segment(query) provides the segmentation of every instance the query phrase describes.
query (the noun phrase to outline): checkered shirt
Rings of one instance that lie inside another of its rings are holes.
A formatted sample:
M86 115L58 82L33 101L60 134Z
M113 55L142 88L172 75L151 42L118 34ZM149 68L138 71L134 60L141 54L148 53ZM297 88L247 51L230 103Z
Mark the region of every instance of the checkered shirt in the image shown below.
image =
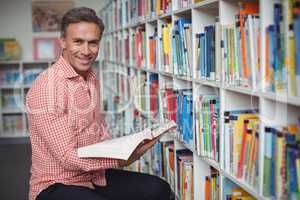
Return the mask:
M119 161L114 159L98 158L79 158L76 150L80 147L100 142L106 139L110 138L105 122L100 111L100 88L94 72L90 70L85 80L75 72L71 65L61 56L58 61L38 76L34 82L27 95L26 100L29 128L29 132L32 149L32 160L29 199L35 200L38 194L49 186L55 183L62 183L68 185L76 185L94 188L92 184L101 185L106 185L105 173L105 169L119 167Z

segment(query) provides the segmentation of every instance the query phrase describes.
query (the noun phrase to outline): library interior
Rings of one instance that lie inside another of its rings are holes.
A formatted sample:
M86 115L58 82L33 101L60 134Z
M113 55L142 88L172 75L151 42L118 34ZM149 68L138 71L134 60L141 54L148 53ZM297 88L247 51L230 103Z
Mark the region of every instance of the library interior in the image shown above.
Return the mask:
M99 87L96 92L99 96L96 107L103 118L105 129L112 136L101 143L80 148L74 156L79 160L102 158L106 152L108 159L128 159L137 146L155 140L155 144L136 160L122 169L153 175L169 184L171 191L170 199L183 200L300 200L300 0L21 0L0 0L0 178L0 200L34 200L29 198L32 170L37 171L33 161L36 145L44 145L48 140L37 142L38 125L34 114L29 114L27 94L32 94L42 76L52 69L68 47L62 47L62 38L67 37L61 34L61 23L66 12L77 7L92 8L105 26L100 41L96 40L99 51L90 66L95 73ZM79 144L85 144L85 137L75 135L84 128L73 132ZM97 118L93 115L82 115L88 118ZM85 97L91 100L92 91ZM60 183L58 179L52 183Z

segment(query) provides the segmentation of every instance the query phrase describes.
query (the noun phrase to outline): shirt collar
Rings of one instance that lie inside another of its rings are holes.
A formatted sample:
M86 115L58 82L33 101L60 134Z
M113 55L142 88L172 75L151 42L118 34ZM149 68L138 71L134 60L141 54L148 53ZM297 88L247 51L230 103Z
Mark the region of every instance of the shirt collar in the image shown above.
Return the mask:
M68 62L64 59L62 55L61 55L58 60L57 63L62 70L63 70L65 78L74 78L80 76ZM91 68L88 72L87 77L88 80L91 80L96 79L96 75L94 71Z

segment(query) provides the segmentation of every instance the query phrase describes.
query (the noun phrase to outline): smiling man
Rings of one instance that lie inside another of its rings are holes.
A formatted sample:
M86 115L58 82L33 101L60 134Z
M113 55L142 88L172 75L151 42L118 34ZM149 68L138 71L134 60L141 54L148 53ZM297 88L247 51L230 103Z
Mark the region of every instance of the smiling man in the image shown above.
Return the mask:
M55 64L41 74L33 84L27 95L26 101L28 112L29 131L32 148L32 161L29 200L166 200L170 199L170 187L166 182L157 177L146 174L121 170L120 167L127 166L142 156L149 148L153 146L157 139L144 143L132 154L128 161L105 158L79 158L77 154L77 148L106 140L111 137L106 128L106 124L100 111L100 103L99 84L91 67L97 57L99 50L99 43L105 26L92 9L81 7L68 11L63 18L61 28L61 40L62 54Z

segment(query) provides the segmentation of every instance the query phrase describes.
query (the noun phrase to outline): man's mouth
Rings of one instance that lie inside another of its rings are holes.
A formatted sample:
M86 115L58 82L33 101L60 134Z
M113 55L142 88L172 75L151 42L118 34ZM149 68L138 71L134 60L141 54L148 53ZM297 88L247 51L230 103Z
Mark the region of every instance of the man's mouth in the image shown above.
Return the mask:
M78 58L81 64L88 64L92 61L91 60L90 58Z

